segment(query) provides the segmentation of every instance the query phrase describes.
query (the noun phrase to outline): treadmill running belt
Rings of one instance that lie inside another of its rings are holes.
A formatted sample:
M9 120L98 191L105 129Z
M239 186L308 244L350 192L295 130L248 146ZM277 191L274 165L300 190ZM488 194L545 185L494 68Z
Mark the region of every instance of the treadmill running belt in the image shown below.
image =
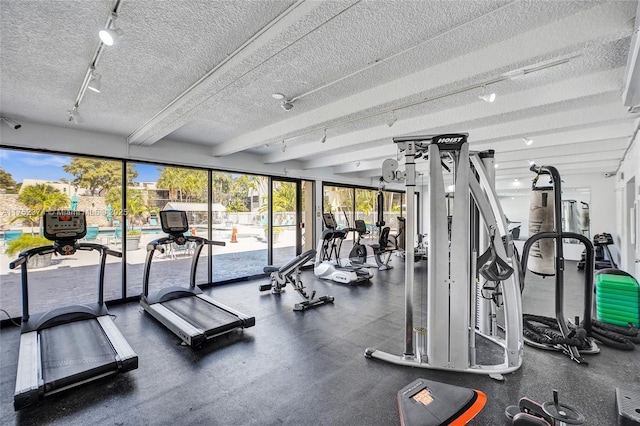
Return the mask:
M115 357L115 352L97 320L92 319L73 322L41 330L40 337L42 367L46 393L111 371L115 372L117 368Z
M196 296L189 296L162 302L162 305L181 317L194 326L204 331L207 336L212 335L216 335L233 329L242 325L242 321L236 316L203 300Z

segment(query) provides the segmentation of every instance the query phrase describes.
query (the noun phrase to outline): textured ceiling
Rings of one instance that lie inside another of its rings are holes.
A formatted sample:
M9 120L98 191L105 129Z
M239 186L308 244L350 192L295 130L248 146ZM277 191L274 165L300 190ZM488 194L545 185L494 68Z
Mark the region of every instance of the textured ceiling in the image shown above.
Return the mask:
M386 1L382 0L294 1L193 1L121 0L117 24L125 33L117 44L103 49L96 71L102 75L102 93L87 92L79 107L84 130L118 135L132 144L152 147L157 143L185 143L210 146L211 156L226 157L245 150L261 156L265 164L297 160L302 170L331 167L334 173L376 179L383 159L396 155L393 136L442 132L469 132L472 149L496 149L498 162L497 177L505 181L527 175L527 160L554 165L564 174L615 171L637 127L638 114L629 112L620 98L625 86L625 71L635 24L637 1ZM77 127L67 119L98 43L97 30L103 27L115 3L105 0L2 0L0 7L0 109L3 116L62 127ZM287 113L271 95L282 92L295 106ZM492 105L478 100L483 85L498 96ZM506 78L514 70L525 70L524 77ZM522 144L523 136L535 140L532 146ZM386 123L391 117L398 119L391 128ZM326 143L319 142L326 130Z

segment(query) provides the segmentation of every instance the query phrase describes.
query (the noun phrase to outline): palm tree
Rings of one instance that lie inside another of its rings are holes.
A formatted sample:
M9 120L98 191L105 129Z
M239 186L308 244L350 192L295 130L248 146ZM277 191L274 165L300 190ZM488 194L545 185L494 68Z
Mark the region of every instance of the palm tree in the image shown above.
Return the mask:
M23 188L17 199L29 209L24 214L18 216L11 221L13 222L19 219L30 221L32 236L34 226L40 226L40 219L44 211L57 209L68 208L70 201L68 196L52 186L44 183L27 186Z
M296 184L292 182L281 182L279 186L273 190L273 212L296 212Z
M158 188L167 189L169 190L169 201L178 201L177 193L181 187L181 182L180 169L173 167L165 167L162 171L158 179L156 184ZM182 194L180 194L180 202L182 198Z
M126 208L122 208L122 190L118 186L110 189L105 198L106 203L112 206L113 211L118 212L124 212L128 222L130 218L132 222L134 219L139 220L144 213L148 212L147 204L142 190L134 188L127 188L127 193Z

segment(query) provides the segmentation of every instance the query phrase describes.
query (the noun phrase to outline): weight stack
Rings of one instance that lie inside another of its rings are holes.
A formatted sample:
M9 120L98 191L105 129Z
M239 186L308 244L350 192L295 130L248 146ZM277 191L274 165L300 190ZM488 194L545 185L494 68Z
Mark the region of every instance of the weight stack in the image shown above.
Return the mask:
M530 201L529 224L529 235L530 237L540 232L545 232L554 231L554 195L553 188L533 188ZM544 276L551 276L555 275L555 241L551 238L544 238L536 241L531 247L527 263L528 269L533 273Z
M596 312L598 320L607 323L620 326L628 326L629 323L636 327L640 327L640 286L632 276L602 273L596 274Z

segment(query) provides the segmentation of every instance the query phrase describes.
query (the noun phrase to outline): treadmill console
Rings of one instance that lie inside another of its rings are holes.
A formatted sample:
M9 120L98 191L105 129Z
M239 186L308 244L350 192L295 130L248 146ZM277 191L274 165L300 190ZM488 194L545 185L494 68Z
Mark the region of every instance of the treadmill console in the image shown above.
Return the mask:
M189 226L186 211L170 210L166 210L164 211L160 211L159 215L160 215L161 226L163 231L164 232L170 235L181 235L189 230Z
M69 240L77 240L83 238L87 233L85 214L83 211L76 211L63 210L59 211L49 211L44 213L43 222L43 231L44 237L52 241Z

